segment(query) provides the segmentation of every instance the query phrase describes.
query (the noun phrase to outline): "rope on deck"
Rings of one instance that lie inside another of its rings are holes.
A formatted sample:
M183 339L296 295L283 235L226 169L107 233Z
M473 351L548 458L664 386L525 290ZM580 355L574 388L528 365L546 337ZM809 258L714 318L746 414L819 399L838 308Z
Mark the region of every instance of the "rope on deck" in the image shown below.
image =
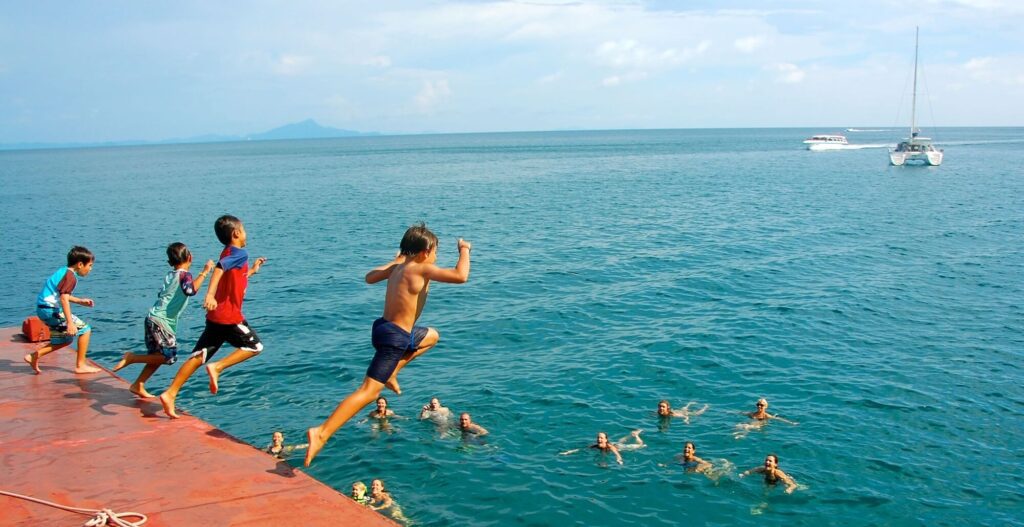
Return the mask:
M94 516L83 525L83 527L100 527L108 525L112 525L116 527L140 527L148 521L148 517L143 514L135 512L127 512L117 513L109 509L95 509L79 508L63 505L45 500L15 493L7 491L0 490L0 494L41 504L88 516ZM134 522L122 519L126 517L135 517L140 519Z

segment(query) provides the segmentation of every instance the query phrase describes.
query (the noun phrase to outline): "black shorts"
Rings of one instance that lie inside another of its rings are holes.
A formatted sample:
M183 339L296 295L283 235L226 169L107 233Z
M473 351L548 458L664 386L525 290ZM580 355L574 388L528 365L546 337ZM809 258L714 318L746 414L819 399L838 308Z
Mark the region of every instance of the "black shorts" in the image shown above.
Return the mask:
M198 340L190 358L201 358L203 365L214 355L225 342L241 350L257 353L262 352L263 346L258 336L245 319L240 324L219 324L207 320L205 328Z

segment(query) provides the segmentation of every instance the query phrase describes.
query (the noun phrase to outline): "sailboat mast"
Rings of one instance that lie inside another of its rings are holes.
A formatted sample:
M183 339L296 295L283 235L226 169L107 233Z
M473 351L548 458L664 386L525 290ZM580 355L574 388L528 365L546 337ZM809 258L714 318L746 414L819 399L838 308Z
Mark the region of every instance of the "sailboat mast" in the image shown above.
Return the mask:
M910 137L912 142L916 137L916 103L917 85L918 63L918 41L919 27L915 27L915 54L914 71L913 90L912 103L911 124Z

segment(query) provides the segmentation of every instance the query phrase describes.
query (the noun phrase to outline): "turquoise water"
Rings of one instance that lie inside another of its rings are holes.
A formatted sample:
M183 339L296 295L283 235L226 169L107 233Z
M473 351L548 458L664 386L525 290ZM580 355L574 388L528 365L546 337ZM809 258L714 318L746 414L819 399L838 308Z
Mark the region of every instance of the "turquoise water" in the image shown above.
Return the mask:
M948 156L942 168L889 167L884 149L813 153L801 149L801 139L826 130L699 130L450 135L0 153L0 212L4 251L0 253L0 325L12 326L31 313L37 291L73 243L85 244L99 256L94 272L78 286L97 306L75 310L95 327L92 358L110 367L125 350L142 350L142 320L166 272L164 248L170 241L185 240L199 260L217 256L213 219L228 211L246 221L251 255L270 259L251 283L244 311L267 345L263 355L224 374L219 395L211 397L201 374L182 390L180 406L259 447L279 428L295 443L360 382L371 355L369 325L381 312L384 286L363 284L364 272L391 257L407 224L423 219L440 236L439 264L454 265L459 236L474 242L472 278L464 285L435 284L421 322L439 328L442 343L402 372L403 396L389 398L399 418L385 432L354 420L335 435L309 472L344 492L354 480L384 479L407 516L420 525L927 524L1013 524L1024 515L1024 394L1021 358L1024 347L1024 129L939 129ZM485 444L464 444L414 417L432 395L456 411L468 411L491 432ZM558 452L589 444L598 430L618 438L640 427L649 447L623 454L623 467L587 453L559 457ZM803 487L791 496L734 473L759 464L770 451ZM699 456L737 468L716 482L684 471L672 460L687 439L696 442ZM776 422L737 440L733 428L760 396L799 427ZM661 398L712 405L702 417L661 427L652 412ZM189 348L201 331L203 311L193 302L178 335ZM855 143L895 142L901 132L848 134ZM176 367L168 367L149 383L154 392L166 386Z

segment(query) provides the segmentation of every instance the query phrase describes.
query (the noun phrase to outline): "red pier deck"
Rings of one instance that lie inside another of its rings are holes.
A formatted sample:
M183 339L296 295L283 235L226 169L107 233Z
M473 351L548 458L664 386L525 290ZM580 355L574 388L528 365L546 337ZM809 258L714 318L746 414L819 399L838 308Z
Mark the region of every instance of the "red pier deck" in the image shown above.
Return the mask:
M393 527L397 525L369 509L359 505L324 484L190 415L174 421L164 417L158 400L141 400L128 393L126 382L112 374L73 375L74 354L64 350L48 355L41 363L42 375L34 375L21 358L37 346L23 342L16 329L0 329L0 489L76 507L141 512L150 518L144 527L175 526L340 526ZM0 526L82 525L89 517L0 495Z

